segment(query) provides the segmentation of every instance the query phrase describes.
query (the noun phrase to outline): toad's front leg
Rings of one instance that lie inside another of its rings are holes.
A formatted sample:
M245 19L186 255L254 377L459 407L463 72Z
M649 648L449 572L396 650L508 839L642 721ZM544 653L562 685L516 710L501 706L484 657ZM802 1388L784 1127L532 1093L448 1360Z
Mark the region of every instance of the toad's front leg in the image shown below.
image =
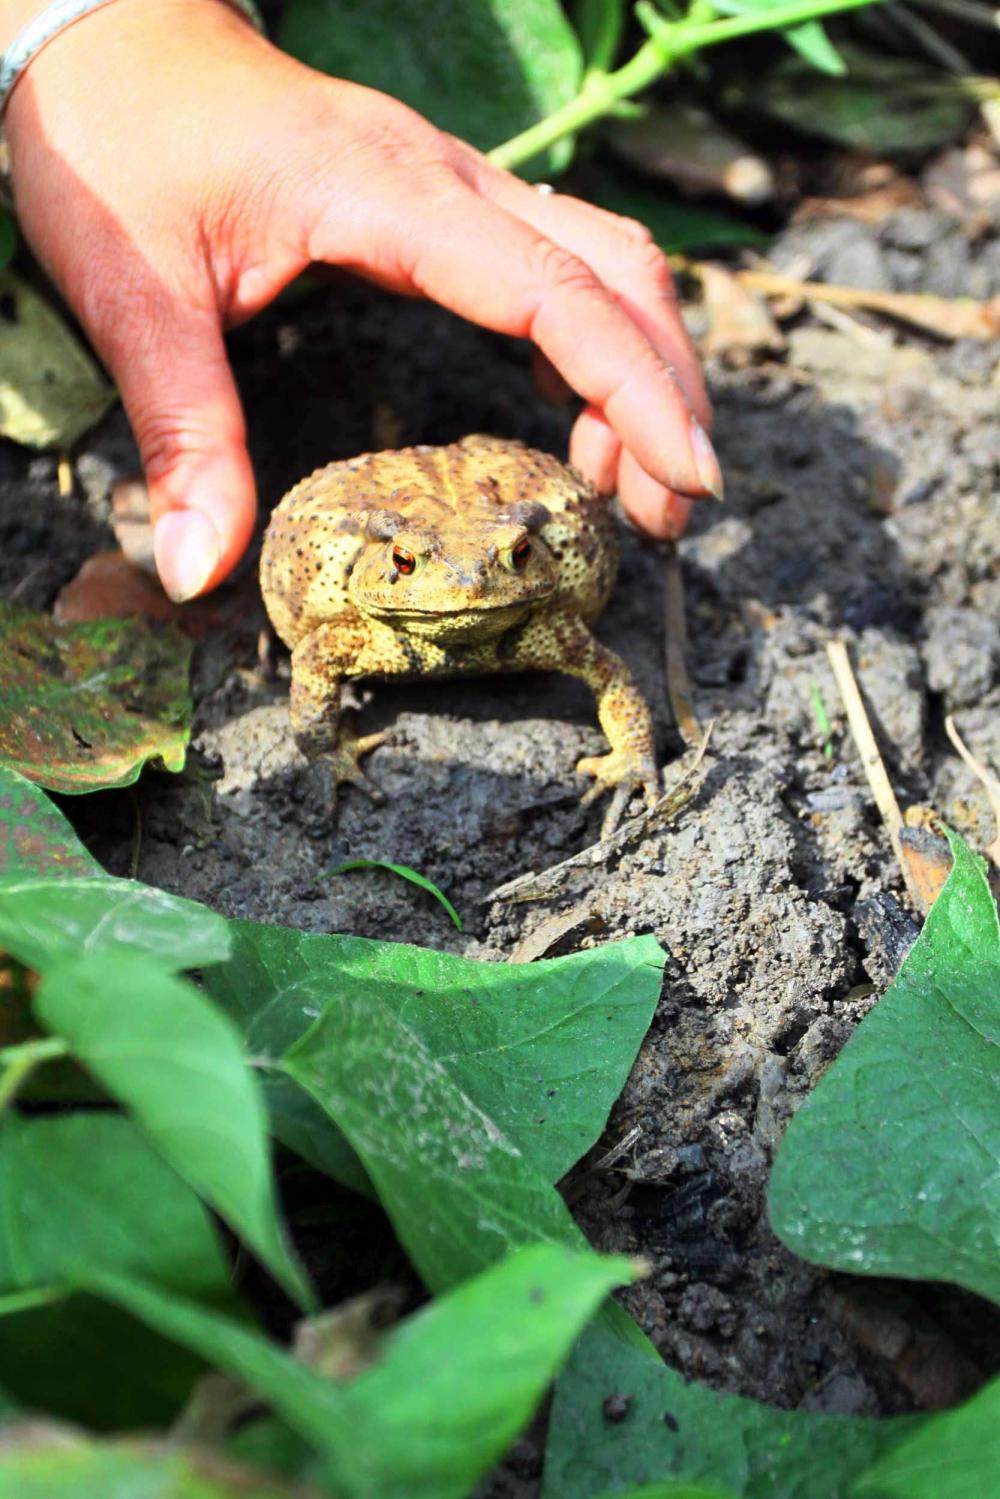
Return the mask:
M407 671L407 658L390 631L379 632L377 640L363 627L333 622L322 625L298 643L291 654L290 716L296 742L308 759L321 757L329 766L333 783L332 806L335 802L337 786L346 781L357 785L376 801L383 801L383 795L360 767L360 758L388 738L386 731L358 737L345 727L341 714L341 689L344 678L368 675L391 675Z
M649 806L661 795L661 780L655 758L655 739L650 711L624 661L595 639L579 616L560 611L535 615L517 638L509 659L510 669L535 669L561 671L584 680L594 693L600 723L612 749L609 755L586 757L577 763L577 772L595 777L595 782L582 799L587 803L611 789L615 792L602 826L602 837L614 832L632 792L641 789Z

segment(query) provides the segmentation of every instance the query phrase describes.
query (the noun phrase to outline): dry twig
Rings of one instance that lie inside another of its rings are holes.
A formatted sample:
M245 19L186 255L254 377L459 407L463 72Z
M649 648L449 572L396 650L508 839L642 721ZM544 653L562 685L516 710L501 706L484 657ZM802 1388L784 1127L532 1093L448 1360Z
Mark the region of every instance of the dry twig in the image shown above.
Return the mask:
M849 657L846 642L835 638L827 642L827 653L843 703L851 733L862 760L862 765L878 810L887 829L912 905L920 911L928 910L940 886L939 871L931 869L918 850L907 847L904 841L904 821L877 744Z
M970 298L951 299L928 294L888 292L803 280L762 269L742 269L734 273L738 281L771 297L791 297L883 313L899 321L911 324L942 339L953 340L964 338L991 340L1000 336L1000 296L981 301ZM676 268L703 280L702 264L676 255L672 261Z
M964 762L982 784L989 802L997 827L997 836L984 847L984 852L995 866L1000 867L1000 780L975 757L967 747L958 732L953 716L949 714L944 720L946 732L952 744Z

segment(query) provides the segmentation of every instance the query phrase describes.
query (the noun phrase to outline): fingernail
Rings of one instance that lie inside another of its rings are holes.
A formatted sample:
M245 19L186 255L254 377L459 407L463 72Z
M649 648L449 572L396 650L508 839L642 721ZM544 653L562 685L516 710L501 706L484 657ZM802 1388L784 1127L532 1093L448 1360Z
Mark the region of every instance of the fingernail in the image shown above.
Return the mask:
M219 536L210 520L202 513L192 510L169 511L159 519L153 530L153 543L156 566L164 589L174 602L183 602L201 593L217 567L220 554Z
M698 422L692 418L690 425L690 438L697 474L704 489L720 502L724 499L724 480L719 462L713 446L707 434Z

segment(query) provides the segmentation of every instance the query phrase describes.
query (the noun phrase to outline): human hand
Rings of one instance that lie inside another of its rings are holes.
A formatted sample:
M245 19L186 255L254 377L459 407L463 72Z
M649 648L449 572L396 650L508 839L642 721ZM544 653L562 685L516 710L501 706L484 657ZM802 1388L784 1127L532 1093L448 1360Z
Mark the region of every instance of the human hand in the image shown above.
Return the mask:
M238 561L253 529L255 494L240 403L225 352L222 332L257 313L311 263L327 263L399 293L427 297L487 328L533 340L547 361L587 402L573 429L570 458L607 494L617 490L631 519L654 537L679 535L694 496L722 490L718 464L704 429L711 415L696 358L681 322L666 262L642 227L561 194L538 192L388 96L314 72L267 43L223 0L118 0L62 32L35 58L12 95L6 118L19 220L31 246L66 296L121 391L149 483L157 567L169 594L186 599L219 582Z

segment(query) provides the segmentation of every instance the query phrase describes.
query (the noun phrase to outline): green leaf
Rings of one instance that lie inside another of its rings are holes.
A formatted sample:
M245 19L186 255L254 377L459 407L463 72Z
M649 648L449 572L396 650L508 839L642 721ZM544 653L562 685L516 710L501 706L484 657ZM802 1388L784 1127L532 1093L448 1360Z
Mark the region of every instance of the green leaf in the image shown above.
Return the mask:
M510 1250L538 1240L576 1247L584 1242L561 1197L490 1117L456 1085L414 1028L374 994L366 1001L342 995L286 1055L283 1066L337 1122L358 1154L400 1239L429 1288L440 1292L492 1264Z
M777 1234L797 1253L815 1262L860 1273L951 1281L1000 1303L1000 1111L1000 935L996 908L979 861L955 835L948 834L955 864L894 984L863 1022L790 1124L777 1155L770 1186L770 1215Z
M810 64L798 58L786 58L763 77L750 80L744 87L740 101L810 135L877 156L917 157L961 137L975 107L960 82L915 60L868 53L854 45L843 44L840 55L848 71L844 77L817 77Z
M45 794L30 781L8 767L0 765L0 880L36 875L51 876L85 876L100 875L104 872L81 843L69 822Z
M927 1417L914 1434L887 1452L850 1488L850 1499L984 1499L995 1492L1000 1465L1000 1380L993 1380L960 1408Z
M0 884L0 948L27 966L42 972L82 953L94 958L119 953L140 953L167 969L195 968L219 962L228 956L231 942L226 921L206 907L135 881L81 876L75 879L55 878L11 879Z
M525 965L486 963L405 945L298 932L280 927L233 921L230 926L234 946L231 960L205 974L208 989L240 1026L251 1053L277 1057L298 1039L334 999L364 1010L371 1000L392 1011L425 1042L435 1061L503 1129L549 1181L560 1179L597 1139L624 1084L656 1006L665 956L651 936L636 938L557 959ZM289 1077L279 1074L264 1080L275 1133L312 1163L354 1186L364 1186L365 1175L326 1116ZM355 1161L353 1180L345 1168Z
M4 269L11 261L16 251L17 243L17 233L13 216L0 204L0 270ZM0 305L0 320L4 320L4 308Z
M579 38L586 68L595 71L610 71L617 57L626 23L626 8L623 0L576 0L570 13Z
M453 904L437 885L425 876L408 866L375 859L360 858L342 862L324 873L321 877L330 877L355 870L376 869L387 871L412 883L432 895L442 906L459 932L463 930L462 920Z
M494 1463L528 1419L580 1330L610 1290L634 1277L630 1262L540 1245L526 1250L408 1319L383 1342L377 1366L348 1385L333 1385L257 1335L201 1309L119 1277L93 1276L93 1288L147 1323L258 1390L290 1426L327 1457L331 1479L352 1494L375 1499L465 1499L476 1479Z
M121 1309L89 1296L77 1295L57 1303L12 1312L9 1303L0 1309L0 1380L25 1410L40 1412L98 1431L147 1430L165 1426L177 1417L206 1368L201 1359L138 1323Z
M635 1278L635 1263L539 1244L515 1253L493 1269L467 1282L406 1322L388 1339L377 1367L352 1387L350 1394L364 1411L377 1411L380 1490L389 1499L403 1493L410 1499L464 1499L479 1476L499 1458L531 1417L544 1389L585 1324L612 1289ZM414 1453L413 1433L419 1433L422 1452Z
M299 1486L293 1491L279 1481L205 1455L186 1452L173 1445L160 1448L149 1444L108 1443L101 1445L75 1438L70 1432L59 1431L47 1444L35 1425L29 1425L21 1441L16 1430L6 1436L0 1454L0 1499L310 1499Z
M68 449L103 416L118 396L61 318L41 296L10 270L0 270L0 435L33 447Z
M636 219L645 224L665 253L767 244L769 238L754 226L735 217L671 198L661 191L618 179L608 174L594 174L588 181L587 198L609 211Z
M279 44L298 58L330 74L374 87L411 105L438 126L488 151L575 97L583 70L580 44L557 0L426 0L422 5L400 5L397 0L291 0L278 31ZM573 146L563 141L532 164L541 175L566 166Z
M230 1270L203 1205L120 1114L84 1111L26 1119L8 1113L0 1125L0 1295L23 1288L67 1285L80 1265L120 1271L217 1304L230 1305Z
M164 972L141 955L122 953L68 960L48 973L34 998L34 1011L46 1028L67 1040L76 1056L131 1113L140 1130L183 1179L221 1214L300 1304L311 1302L310 1290L287 1246L278 1215L267 1141L264 1104L254 1076L246 1063L240 1038L232 1022L193 986Z
M159 760L169 771L183 769L192 708L188 683L191 642L172 625L152 627L138 620L101 620L62 626L46 614L0 603L0 761L37 783L62 793L76 793L132 784L148 760Z
M627 1490L604 1495L601 1499L739 1499L734 1490L720 1488L714 1485L693 1484L683 1479L644 1484Z
M909 1418L876 1420L777 1410L750 1400L715 1392L610 1336L605 1326L598 1322L581 1337L556 1385L546 1456L543 1499L587 1499L674 1477L693 1485L719 1486L736 1499L844 1499L850 1479L867 1469L874 1458L914 1432L916 1423ZM626 1398L625 1419L611 1423L605 1415L604 1402L610 1395Z
M829 75L839 77L847 73L847 66L843 58L831 42L823 26L817 19L786 30L784 34L791 46L814 68Z
M817 20L812 20L784 30L783 34L788 42L811 67L833 76L842 76L846 71L846 66L843 59L831 43L821 23ZM788 0L712 0L713 9L720 14L730 16L758 13L785 6Z

